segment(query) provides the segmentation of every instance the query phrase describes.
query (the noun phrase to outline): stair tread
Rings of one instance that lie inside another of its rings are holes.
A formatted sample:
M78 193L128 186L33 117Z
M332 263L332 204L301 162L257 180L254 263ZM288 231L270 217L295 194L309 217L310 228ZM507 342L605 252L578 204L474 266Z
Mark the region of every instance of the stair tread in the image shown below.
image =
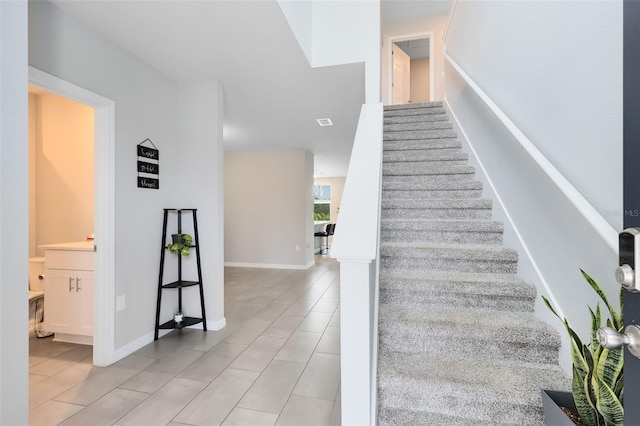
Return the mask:
M434 101L430 102L410 103L404 104L384 105L384 111L401 110L413 109L424 108L443 108L443 101Z
M452 129L428 129L426 130L410 130L395 132L385 132L383 135L383 141L408 140L421 140L426 139L449 138L457 138L457 132Z
M548 332L553 329L548 324L537 318L533 312L511 311L497 311L480 307L465 307L465 308L445 306L439 307L426 307L422 308L414 306L386 305L382 304L379 311L380 323L380 328L384 329L391 324L414 327L418 324L428 324L431 325L420 330L426 333L437 328L457 329L465 331L459 338L477 338L485 335L509 332L505 337L509 341L527 341L533 339L532 332ZM554 335L545 341L559 343L559 336Z
M385 218L381 220L381 230L404 230L427 231L432 230L453 231L451 232L465 230L479 232L502 232L504 228L503 224L499 222L488 220L464 220L442 219L419 219L411 218L407 219L395 218Z
M427 354L388 353L379 361L378 366L381 376L409 376L415 380L427 380L439 383L448 382L467 388L486 387L517 389L526 389L531 392L539 394L541 388L557 388L566 389L570 388L569 379L564 371L556 364L478 358L474 359L436 356ZM512 402L519 402L517 397L512 397Z
M473 208L490 209L492 206L492 200L480 198L447 198L443 199L439 198L434 198L432 199L382 199L381 204L382 208L390 208L421 209L464 209Z
M414 170L409 170L404 164L402 167L391 164L383 164L383 176L398 175L406 175L410 174L415 175L427 175L450 174L471 174L475 173L475 169L473 166L463 165L453 165L439 164L431 166L418 171Z
M494 419L486 421L475 419L471 422L469 418L462 418L458 416L449 415L439 412L431 412L419 411L409 408L398 408L381 406L378 411L378 424L381 426L405 426L426 425L449 426L497 426L501 425L518 426L526 426L518 419L505 423L503 422L497 423ZM540 421L538 423L532 423L533 424L541 425Z
M412 150L430 150L456 148L461 148L463 143L456 138L458 137L444 137L442 138L416 139L408 140L385 140L383 143L383 152L391 151Z
M431 259L473 262L491 262L496 264L505 264L517 262L518 256L517 250L498 245L476 244L442 244L426 242L395 242L383 241L380 245L380 255L381 259L392 259L402 254L405 255L404 259ZM427 270L429 265L423 265Z
M529 286L531 285L514 274L496 274L460 272L434 271L398 270L381 270L380 277L381 285L385 280L392 279L399 279L409 281L411 280L429 282L463 282L487 284L492 283L519 284L525 284Z
M426 190L471 190L482 189L483 185L481 182L473 180L459 181L432 181L414 182L416 183L409 182L385 181L383 178L382 189L386 191L400 190L405 191L413 190L417 191Z
M427 153L427 155L420 155L412 151L408 154L402 151L387 151L383 154L384 162L387 163L428 163L441 162L445 163L449 161L468 161L468 154L463 152L451 153ZM438 150L430 150L434 152Z

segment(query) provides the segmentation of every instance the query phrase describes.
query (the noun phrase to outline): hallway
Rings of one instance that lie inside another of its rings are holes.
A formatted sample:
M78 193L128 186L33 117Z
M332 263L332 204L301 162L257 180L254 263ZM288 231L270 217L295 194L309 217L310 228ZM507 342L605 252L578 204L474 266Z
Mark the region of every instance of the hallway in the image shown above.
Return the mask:
M49 339L30 339L29 424L34 425L218 425L340 425L340 355L339 268L336 261L325 256L316 256L316 265L306 271L236 268L225 268L225 315L228 324L222 331L176 330L107 368L91 366L91 347L53 342Z

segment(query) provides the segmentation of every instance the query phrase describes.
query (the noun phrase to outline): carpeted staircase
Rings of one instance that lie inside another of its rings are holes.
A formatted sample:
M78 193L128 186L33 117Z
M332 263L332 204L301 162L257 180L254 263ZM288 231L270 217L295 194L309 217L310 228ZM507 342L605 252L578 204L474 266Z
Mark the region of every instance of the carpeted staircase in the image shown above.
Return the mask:
M481 198L482 184L474 180L475 169L471 167L441 103L385 106L381 236L378 377L378 424L383 425L519 425L543 425L540 388L569 390L569 380L558 364L559 334L536 318L533 312L536 289L516 276L518 252L502 246L503 225L491 220L492 201Z

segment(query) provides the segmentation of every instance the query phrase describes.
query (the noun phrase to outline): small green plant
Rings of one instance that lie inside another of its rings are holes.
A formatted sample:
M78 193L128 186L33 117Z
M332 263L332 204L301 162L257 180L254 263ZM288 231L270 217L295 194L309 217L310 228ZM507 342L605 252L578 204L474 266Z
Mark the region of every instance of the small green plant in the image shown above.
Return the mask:
M166 247L170 252L175 254L179 254L183 256L188 256L190 253L190 247L192 246L193 240L192 236L188 234L176 234L171 237L173 238L172 243L169 243Z
M620 426L624 424L623 397L623 349L608 349L599 344L597 338L597 331L602 325L602 319L599 301L596 306L595 312L589 307L591 318L591 333L589 343L584 343L570 326L566 318L561 318L545 296L541 296L544 302L551 312L563 321L571 342L571 352L573 367L572 392L578 413L585 426ZM622 309L622 291L620 295L620 314L613 308L608 301L601 286L586 273L581 270L582 275L604 303L609 312L610 317L606 321L606 325L620 332L623 332Z

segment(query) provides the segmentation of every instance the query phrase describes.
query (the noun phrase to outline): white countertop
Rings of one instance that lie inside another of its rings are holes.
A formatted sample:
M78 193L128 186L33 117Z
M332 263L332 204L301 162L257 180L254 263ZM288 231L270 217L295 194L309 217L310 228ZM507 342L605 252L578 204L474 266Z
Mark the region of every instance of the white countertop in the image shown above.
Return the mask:
M94 240L89 240L87 241L69 242L65 243L51 244L40 245L39 248L47 250L64 250L87 251L94 251Z

